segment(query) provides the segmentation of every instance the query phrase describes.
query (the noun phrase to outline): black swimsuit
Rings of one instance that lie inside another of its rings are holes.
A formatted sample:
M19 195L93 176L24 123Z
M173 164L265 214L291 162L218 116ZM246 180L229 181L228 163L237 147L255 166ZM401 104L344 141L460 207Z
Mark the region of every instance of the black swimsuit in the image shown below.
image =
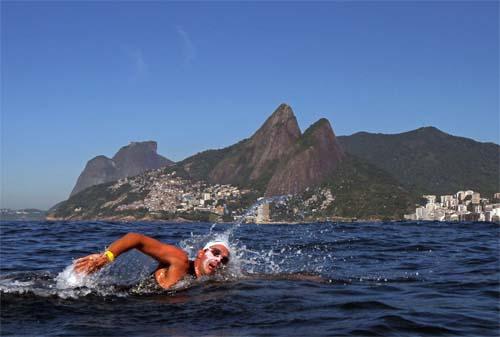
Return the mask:
M166 291L167 289L162 288L158 283L155 278L154 272L151 274L146 278L142 280L137 284L133 286L130 290L131 293L139 295L160 293Z
M155 274L156 271L149 275L146 279L142 280L136 285L131 288L130 292L137 294L151 294L164 292L170 290L164 288L160 286L156 279ZM196 279L196 275L194 265L194 261L189 261L189 267L187 275L189 275Z

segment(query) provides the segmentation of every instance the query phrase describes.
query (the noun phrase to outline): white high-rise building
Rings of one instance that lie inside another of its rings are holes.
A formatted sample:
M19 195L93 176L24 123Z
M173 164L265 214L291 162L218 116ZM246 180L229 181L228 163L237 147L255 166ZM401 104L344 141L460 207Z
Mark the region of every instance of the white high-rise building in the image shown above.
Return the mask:
M445 211L442 209L437 209L434 214L434 218L430 220L444 221L445 219Z
M428 200L428 203L435 203L436 199L436 196L434 195L423 195L424 198Z
M428 212L430 212L434 211L437 207L435 203L427 203L425 207Z
M448 208L452 206L452 201L453 203L454 197L451 195L442 195L444 196L440 196L440 200L442 207L446 207Z
M269 211L269 205L268 203L264 203L257 207L257 214L256 221L257 223L268 222L270 221L270 215L269 217L270 212Z
M426 208L424 207L419 207L417 208L416 209L416 219L419 220L423 220L426 216L427 215Z

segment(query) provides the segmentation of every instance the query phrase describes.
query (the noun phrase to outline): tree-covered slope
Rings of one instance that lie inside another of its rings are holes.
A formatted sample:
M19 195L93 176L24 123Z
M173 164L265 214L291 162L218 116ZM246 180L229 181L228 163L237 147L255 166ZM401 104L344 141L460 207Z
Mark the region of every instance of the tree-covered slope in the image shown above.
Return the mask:
M408 212L413 209L415 203L418 199L417 195L411 193L403 187L404 186L392 176L386 172L366 162L351 155L347 155L323 186L330 188L335 198L334 202L327 208L327 213L345 217L368 218L384 218L399 219L403 218L403 214Z
M470 139L449 135L433 127L425 127L413 131L391 135L361 132L350 136L341 136L337 138L346 151L359 157L390 173L406 187L420 194L452 194L459 190L470 189L477 191L488 197L499 190L499 164L500 146L493 143L482 143Z

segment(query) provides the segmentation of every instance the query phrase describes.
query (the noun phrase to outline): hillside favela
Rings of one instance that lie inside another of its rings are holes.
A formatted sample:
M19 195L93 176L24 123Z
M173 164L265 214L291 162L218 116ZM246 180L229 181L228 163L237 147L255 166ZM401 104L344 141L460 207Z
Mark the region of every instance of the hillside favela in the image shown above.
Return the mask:
M89 161L77 181L69 199L54 206L47 213L47 220L81 220L96 219L129 221L147 220L231 222L241 220L259 223L286 222L388 220L463 221L477 221L500 222L500 194L498 190L498 145L449 135L433 127L426 127L400 134L388 135L360 132L350 136L336 137L329 121L322 118L301 133L293 109L288 104L281 104L252 136L226 148L201 152L176 163L158 154L156 141L132 142L120 149L114 157L97 156ZM253 204L255 209L252 214L245 214Z

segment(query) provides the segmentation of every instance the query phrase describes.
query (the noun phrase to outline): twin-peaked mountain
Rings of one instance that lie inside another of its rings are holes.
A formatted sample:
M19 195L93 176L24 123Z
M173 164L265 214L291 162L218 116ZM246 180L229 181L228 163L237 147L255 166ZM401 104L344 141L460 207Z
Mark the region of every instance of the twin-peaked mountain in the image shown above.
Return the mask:
M140 174L148 170L155 169L174 164L171 160L157 154L157 143L153 141L146 141L144 142L132 142L128 145L121 148L111 159L103 155L97 156L88 161L83 171L80 175L72 191L70 197L82 191L88 187Z
M282 103L265 122L251 137L224 149L206 151L188 158L176 165L181 168L193 178L206 180L211 183L230 184L257 189L267 196L300 193L308 187L315 186L324 181L334 170L343 159L344 153L337 140L329 122L325 119L321 119L311 126L302 135L295 116L290 106Z

